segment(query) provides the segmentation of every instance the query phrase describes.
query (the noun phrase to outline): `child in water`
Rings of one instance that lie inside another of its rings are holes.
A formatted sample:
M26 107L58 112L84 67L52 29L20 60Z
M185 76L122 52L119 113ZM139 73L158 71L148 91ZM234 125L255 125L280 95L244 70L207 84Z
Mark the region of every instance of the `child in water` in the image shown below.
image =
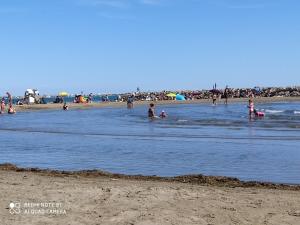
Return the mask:
M162 111L160 115L160 118L166 118L167 116L166 112L163 110Z
M255 115L257 117L263 117L266 115L262 112L258 111L254 108L254 103L252 99L249 99L249 106L248 104L249 112L249 116L252 117L250 116Z

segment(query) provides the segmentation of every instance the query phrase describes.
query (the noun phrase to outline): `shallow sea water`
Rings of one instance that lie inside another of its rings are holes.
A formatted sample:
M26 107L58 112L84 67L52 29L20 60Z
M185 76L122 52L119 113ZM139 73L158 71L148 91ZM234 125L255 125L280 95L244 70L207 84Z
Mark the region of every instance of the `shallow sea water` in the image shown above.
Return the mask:
M237 103L226 106L222 104L215 106L200 104L169 105L157 106L156 111L165 110L170 116L165 119L157 119L152 121L147 118L147 106L138 106L131 110L124 108L107 108L83 110L72 110L65 112L61 110L29 112L20 112L13 116L5 115L0 115L0 163L9 162L22 167L34 167L67 170L98 169L116 173L170 176L193 174L218 175L236 177L243 180L267 181L281 183L300 184L300 102L278 103L256 104L256 108L265 112L266 116L260 119L249 120L246 103Z

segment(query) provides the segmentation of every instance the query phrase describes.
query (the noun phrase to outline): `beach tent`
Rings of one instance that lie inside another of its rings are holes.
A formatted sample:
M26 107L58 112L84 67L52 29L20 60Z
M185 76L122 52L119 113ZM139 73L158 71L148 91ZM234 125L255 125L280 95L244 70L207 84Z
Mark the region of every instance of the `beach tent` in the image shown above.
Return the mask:
M176 96L176 100L181 101L185 101L185 99L186 101L185 96L178 94Z
M64 92L61 92L57 95L63 97L65 97L70 95L68 93L63 91Z
M28 104L40 103L39 92L38 90L34 89L27 89L25 92L24 96L24 100L23 103Z

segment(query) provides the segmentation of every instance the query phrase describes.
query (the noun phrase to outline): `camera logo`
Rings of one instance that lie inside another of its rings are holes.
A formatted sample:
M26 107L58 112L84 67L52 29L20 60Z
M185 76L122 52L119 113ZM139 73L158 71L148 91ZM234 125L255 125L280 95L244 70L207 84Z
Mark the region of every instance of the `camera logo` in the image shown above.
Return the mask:
M15 215L20 214L21 212L21 203L16 203L17 202L13 203L10 203L9 206L9 210L10 214Z

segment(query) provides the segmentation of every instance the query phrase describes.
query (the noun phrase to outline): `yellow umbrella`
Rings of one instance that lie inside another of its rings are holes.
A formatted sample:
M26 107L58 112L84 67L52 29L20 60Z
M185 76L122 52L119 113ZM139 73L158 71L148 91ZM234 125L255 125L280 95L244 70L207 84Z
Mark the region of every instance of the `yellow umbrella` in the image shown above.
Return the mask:
M176 94L174 93L170 93L165 96L169 97L176 97Z
M64 92L61 92L60 91L59 96L64 97L69 96L69 94L68 93L63 91Z

